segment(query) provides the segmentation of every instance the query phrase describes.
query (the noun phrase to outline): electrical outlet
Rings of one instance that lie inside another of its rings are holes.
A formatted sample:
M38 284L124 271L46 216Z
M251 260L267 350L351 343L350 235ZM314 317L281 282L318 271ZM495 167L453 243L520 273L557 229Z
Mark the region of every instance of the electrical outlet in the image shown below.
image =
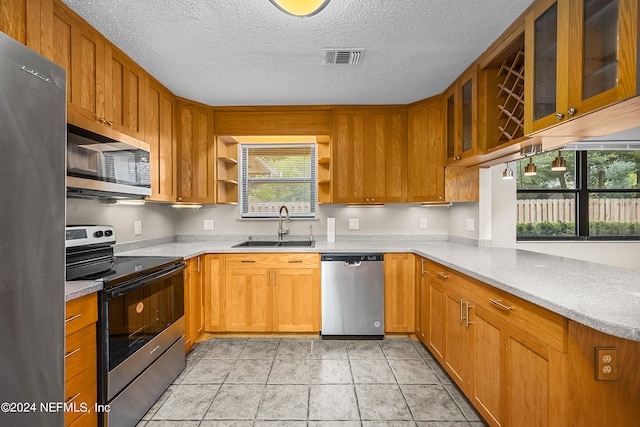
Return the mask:
M474 219L472 218L467 218L466 221L466 230L469 231L474 231L475 228L474 223Z
M420 218L420 228L423 229L427 229L428 227L428 219L426 218Z
M357 219L349 219L348 222L348 229L351 230L358 230L359 228L359 219L355 218Z
M204 230L214 230L215 228L215 224L213 219L209 220L204 220Z
M142 225L141 221L134 221L134 235L141 235L142 233Z
M599 381L614 381L618 379L617 348L595 347L596 369L595 378Z

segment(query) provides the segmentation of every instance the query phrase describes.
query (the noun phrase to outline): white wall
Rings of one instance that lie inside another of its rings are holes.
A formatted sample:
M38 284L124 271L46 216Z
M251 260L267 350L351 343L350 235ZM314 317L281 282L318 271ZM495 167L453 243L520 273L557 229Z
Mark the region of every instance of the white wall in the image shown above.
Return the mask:
M98 201L68 198L67 203L67 225L85 225L89 224L104 225L114 225L117 243L122 243L175 236L177 216L176 211L166 204L147 203L143 206L132 206L108 205ZM134 221L142 221L142 235L134 236Z
M449 209L448 228L448 235L451 236L465 239L478 240L479 238L479 203L456 203ZM473 230L467 230L467 220L473 220Z
M336 218L336 235L353 236L378 235L400 235L424 237L429 236L446 236L448 232L448 222L449 208L440 206L436 207L423 207L411 205L387 205L383 207L350 207L342 205L319 205L316 220L294 220L289 225L291 235L305 236L309 234L308 226L312 226L314 236L326 236L327 218ZM277 220L254 220L240 219L239 206L206 206L198 210L183 210L179 211L176 231L178 235L271 235L275 237L278 229ZM215 223L215 231L205 231L203 227L205 219L213 219ZM348 219L359 219L359 230L348 230ZM420 218L427 218L427 229L420 229Z
M516 215L515 203L516 197L516 180L503 180L501 175L506 165L498 165L491 168L490 178L481 184L485 186L491 186L491 200L480 200L484 210L489 203L491 212L492 246L510 247L572 258L580 259L640 271L640 262L637 257L640 252L640 242L598 242L592 241L586 242L582 241L566 242L517 242L515 233Z

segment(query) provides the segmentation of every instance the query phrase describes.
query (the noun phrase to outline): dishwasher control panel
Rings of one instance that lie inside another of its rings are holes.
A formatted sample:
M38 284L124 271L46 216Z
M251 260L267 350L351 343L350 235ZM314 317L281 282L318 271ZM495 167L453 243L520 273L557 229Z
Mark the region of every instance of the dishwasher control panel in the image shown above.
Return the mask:
M354 261L384 261L384 255L380 253L368 254L350 254L346 253L344 254L321 254L321 261L325 262L338 261L347 261L345 262Z

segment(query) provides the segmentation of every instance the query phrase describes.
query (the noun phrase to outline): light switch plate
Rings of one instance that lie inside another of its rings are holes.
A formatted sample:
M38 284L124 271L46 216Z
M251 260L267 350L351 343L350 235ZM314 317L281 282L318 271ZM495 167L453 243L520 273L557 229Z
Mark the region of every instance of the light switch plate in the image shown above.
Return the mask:
M349 230L358 230L359 228L359 219L355 218L357 219L349 219L348 226Z
M428 219L426 218L420 218L420 228L423 229L427 229L428 227Z
M214 230L215 228L215 223L213 219L207 220L205 218L203 228L204 226L204 230Z
M142 233L142 225L141 221L134 221L134 235L141 235Z

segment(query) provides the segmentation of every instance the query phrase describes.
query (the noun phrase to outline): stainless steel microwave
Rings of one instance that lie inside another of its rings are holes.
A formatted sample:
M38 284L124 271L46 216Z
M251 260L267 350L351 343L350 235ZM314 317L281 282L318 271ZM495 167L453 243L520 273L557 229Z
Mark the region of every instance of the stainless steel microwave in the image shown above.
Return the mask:
M141 141L117 141L81 128L69 124L67 136L67 195L71 197L102 198L141 198L151 195L149 145Z

